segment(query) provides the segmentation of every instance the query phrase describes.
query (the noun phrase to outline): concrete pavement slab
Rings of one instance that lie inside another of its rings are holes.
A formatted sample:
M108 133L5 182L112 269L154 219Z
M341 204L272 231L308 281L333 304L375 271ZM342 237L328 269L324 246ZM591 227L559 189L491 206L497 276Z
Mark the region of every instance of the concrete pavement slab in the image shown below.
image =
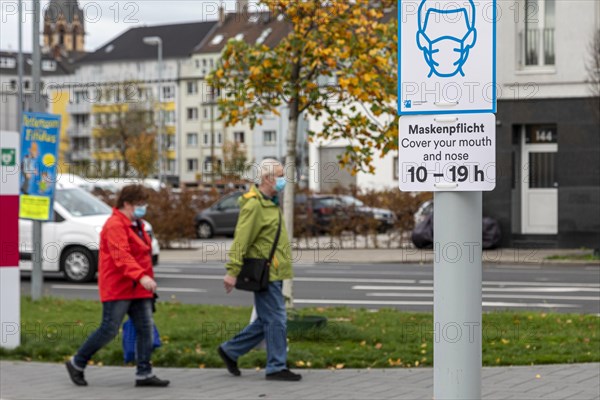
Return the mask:
M169 388L134 388L134 369L130 367L90 367L85 371L89 387L76 387L70 382L63 364L4 361L0 361L0 399L5 400L63 399L68 400L132 399L158 400L162 399L316 399L431 399L433 395L433 369L418 369L326 370L299 370L303 375L303 381L286 383L265 381L264 371L244 370L241 377L232 377L223 369L200 369L156 368L157 376L173 381ZM539 400L562 399L595 400L600 399L600 363L581 364L482 368L482 390L484 399L524 399Z

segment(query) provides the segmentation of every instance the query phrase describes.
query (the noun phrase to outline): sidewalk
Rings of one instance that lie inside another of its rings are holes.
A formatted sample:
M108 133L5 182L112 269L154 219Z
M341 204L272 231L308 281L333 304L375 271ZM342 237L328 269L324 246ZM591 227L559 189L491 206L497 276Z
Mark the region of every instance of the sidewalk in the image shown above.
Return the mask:
M423 250L414 248L396 249L344 249L337 247L327 247L325 243L319 243L319 249L296 249L291 252L295 265L310 264L343 263L415 263L432 264L434 260L434 250ZM502 264L525 265L559 264L564 265L595 265L600 266L600 260L590 261L568 260L548 260L547 257L554 256L582 255L590 252L588 251L576 249L530 249L502 248L493 250L484 250L482 258L483 263L497 263ZM203 241L195 241L196 249L189 249L161 250L160 263L186 263L227 262L228 258L227 253L231 246L231 239L214 239ZM451 248L451 254L455 254Z
M264 381L264 371L244 370L240 378L231 377L224 369L156 369L157 376L171 380L170 388L137 388L133 387L134 367L89 367L86 372L89 387L76 387L69 380L64 365L56 364L0 361L0 396L1 400L68 399L79 400L124 399L329 399L433 399L433 369L388 369L366 370L302 370L303 378L302 382L284 383ZM600 363L587 364L557 365L522 367L505 367L483 368L482 394L484 399L520 399L524 400L553 399L575 399L596 400L600 398Z

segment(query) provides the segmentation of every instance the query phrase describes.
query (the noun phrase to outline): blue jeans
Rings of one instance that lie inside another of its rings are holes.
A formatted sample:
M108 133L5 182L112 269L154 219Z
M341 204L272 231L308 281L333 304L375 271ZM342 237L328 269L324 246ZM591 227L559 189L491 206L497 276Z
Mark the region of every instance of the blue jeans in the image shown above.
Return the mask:
M255 305L258 317L255 321L246 327L232 339L222 344L221 347L228 357L236 361L241 356L245 354L255 347L265 338L266 344L267 356L266 375L286 369L287 351L286 311L282 289L282 281L270 282L268 291L254 293Z
M81 347L73 358L73 363L78 369L83 369L94 354L113 340L117 335L124 318L125 314L129 315L136 329L136 346L137 367L136 378L143 379L152 376L152 367L150 362L151 354L153 350L153 328L154 324L152 314L152 299L135 299L133 300L123 300L104 302L102 320L100 327L92 333Z

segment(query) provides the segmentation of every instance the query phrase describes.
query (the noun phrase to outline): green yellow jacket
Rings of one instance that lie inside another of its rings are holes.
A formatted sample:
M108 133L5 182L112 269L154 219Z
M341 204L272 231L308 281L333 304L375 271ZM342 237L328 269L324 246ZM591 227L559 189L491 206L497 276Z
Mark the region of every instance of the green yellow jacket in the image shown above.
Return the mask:
M229 261L226 265L228 275L237 277L240 273L244 258L268 258L276 235L280 213L280 209L273 201L265 199L258 189L254 185L250 190L239 198L240 212L231 249L229 251ZM283 217L281 215L281 230L278 243L270 270L270 282L293 278L291 249Z

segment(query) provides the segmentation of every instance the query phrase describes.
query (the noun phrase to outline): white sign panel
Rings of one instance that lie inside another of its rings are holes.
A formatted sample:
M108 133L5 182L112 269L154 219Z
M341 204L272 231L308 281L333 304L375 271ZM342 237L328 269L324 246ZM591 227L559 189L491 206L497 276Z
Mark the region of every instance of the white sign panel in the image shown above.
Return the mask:
M399 188L403 191L490 191L494 189L496 178L495 152L496 120L494 114L470 114L407 116L400 117L399 130Z
M496 112L496 0L400 0L399 12L398 52L399 56L398 69L398 115L474 113Z

